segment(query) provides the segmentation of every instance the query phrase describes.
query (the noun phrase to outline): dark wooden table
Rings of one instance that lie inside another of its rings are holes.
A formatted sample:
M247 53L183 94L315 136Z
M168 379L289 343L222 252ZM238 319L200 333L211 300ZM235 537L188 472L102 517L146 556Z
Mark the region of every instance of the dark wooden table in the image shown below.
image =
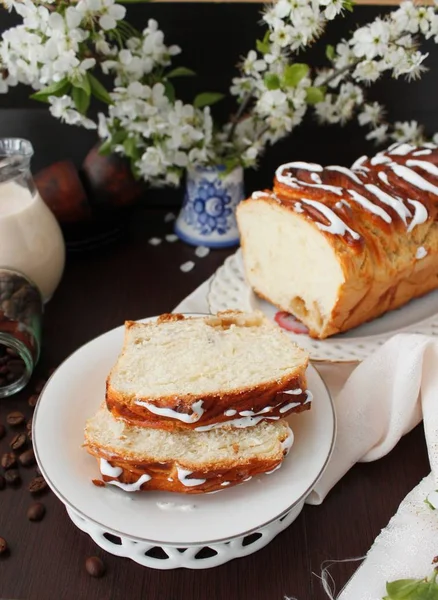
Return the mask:
M422 426L403 438L393 452L379 462L355 466L333 490L321 506L305 508L297 520L266 547L255 554L210 570L157 571L142 567L129 560L106 554L85 534L75 528L59 500L49 491L41 499L48 511L40 523L29 522L25 516L32 499L26 486L35 474L35 467L21 470L23 485L19 488L0 491L0 535L8 541L11 551L8 557L0 559L0 598L4 600L129 600L283 600L285 595L301 600L322 600L326 598L316 575L323 560L362 556L396 510L399 503L429 470ZM43 355L34 382L90 339L122 323L124 319L136 319L169 311L216 269L230 252L213 250L207 258L194 258L194 249L179 242L150 246L148 238L171 232L171 224L164 224L164 211L145 213L134 220L124 240L110 247L81 256L70 257L62 282L46 311ZM15 397L0 401L0 423L4 423L7 413L16 409L32 415L27 400L32 390L32 384L26 391ZM101 556L108 570L102 579L93 579L85 571L84 560L91 555ZM339 586L343 585L356 567L350 564L333 567L332 573ZM196 264L192 271L184 275L178 266L192 258ZM6 452L13 432L10 428L6 437L0 443L0 453Z

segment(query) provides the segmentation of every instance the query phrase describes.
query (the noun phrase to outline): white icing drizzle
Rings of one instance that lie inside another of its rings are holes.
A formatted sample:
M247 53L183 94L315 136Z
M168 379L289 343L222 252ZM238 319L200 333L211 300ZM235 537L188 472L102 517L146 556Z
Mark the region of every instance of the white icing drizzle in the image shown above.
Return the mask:
M345 206L349 208L351 208L350 204L345 200L341 200L337 202L336 201L335 207L339 209L342 209L343 206Z
M277 408L276 407L268 406L255 413L253 410L247 410L241 411L240 410L239 415L243 417L251 417L260 415L264 414L268 412L272 412L273 408Z
M275 467L271 470L270 471L266 471L265 474L271 474L278 470L279 469L280 469L283 463L281 462L280 464Z
M261 421L266 419L273 420L277 420L281 417L275 416L270 417L264 416L249 416L227 421L222 423L215 423L208 425L203 426L199 426L194 429L197 431L209 431L215 429L231 426L237 428L242 428L251 427L257 425Z
M224 487L230 485L230 482L229 481L225 481L220 484L223 488Z
M385 210L371 202L371 201L354 190L347 190L353 200L359 204L364 208L383 219L387 223L391 223L392 221L391 217Z
M186 487L192 487L200 485L206 482L206 479L188 479L188 476L192 474L192 471L184 469L184 468L177 466L177 472L179 481Z
M383 164L391 162L391 159L388 157L382 154L379 154L377 155L371 159L370 163L374 166L379 164Z
M438 196L438 187L429 182L419 175L419 174L405 166L394 163L390 163L390 167L398 177L410 183L421 190L430 192Z
M279 393L291 395L299 395L303 392L301 388L298 388L296 389L287 390L283 391L279 392Z
M430 162L426 161L416 160L411 160L411 159L406 161L406 166L409 167L418 167L422 169L432 175L438 177L438 167Z
M327 165L326 170L332 170L337 171L347 176L354 181L360 185L362 185L362 181L358 178L356 174L354 173L349 169L345 167L339 166L328 166Z
M116 478L122 474L123 470L122 468L118 467L114 467L106 460L102 458L100 460L100 470L102 474L103 475Z
M292 446L294 441L294 437L293 433L291 429L289 429L289 434L287 438L282 442L281 443L281 447L283 451L287 455L290 450Z
M322 184L322 181L320 176L315 172L311 172L310 175L311 180L315 183L320 184Z
M363 168L362 165L362 164L366 159L367 161L367 156L365 155L363 155L354 162L352 166L352 169L358 169Z
M347 232L356 240L360 239L360 235L354 231L327 206L317 201L306 199L302 199L302 202L314 207L324 215L330 223L329 226L316 222L317 227L323 231L334 234L343 235Z
M173 480L173 478L171 477L169 477L167 478L169 482L172 482Z
M256 199L268 197L272 196L269 193L260 191L256 191L252 193L251 197L252 199Z
M157 502L156 504L158 508L165 511L174 510L184 512L188 512L193 510L196 509L196 505L192 504L177 504L173 502Z
M419 156L428 155L432 153L432 150L430 149L426 149L424 150L420 150L413 153L413 156Z
M427 250L423 247L419 247L416 252L415 258L418 260L420 260L424 258L427 254Z
M282 414L295 407L300 405L302 403L296 402L292 402L280 408L279 412Z
M313 184L299 180L295 177L289 174L284 174L283 171L289 168L305 168L303 167L294 167L294 165L301 164L309 165L312 167L318 167L317 169L311 168L309 166L307 170L316 171L322 171L322 167L319 165L314 165L310 163L288 163L277 168L276 173L276 179L281 183L289 186L296 187L302 186L311 187L316 187L319 189L324 189L332 192L338 195L342 195L342 188L323 184Z
M305 403L304 401L304 405L309 403L313 401L313 395L310 390L306 390L306 393L307 397Z
M300 202L296 202L294 205L294 211L297 213L303 213L304 211Z
M247 477L247 478L242 481L245 482L246 482L252 479L252 476L251 476Z
M427 142L423 143L423 145L424 148L432 149L436 149L438 146L435 144L431 142Z
M203 400L200 400L192 404L192 413L189 414L185 413L181 413L169 408L158 407L153 404L137 400L136 399L135 403L142 406L146 407L149 411L160 416L176 419L185 423L194 423L198 421L204 413L204 409L202 408Z
M391 146L388 150L390 155L405 155L415 149L415 146L405 143L400 144L396 143Z
M324 168L320 165L315 163L310 163L299 161L291 162L280 166L277 170L292 169L300 169L307 170L315 172L322 172Z
M413 218L410 223L407 232L411 232L415 226L423 223L427 221L428 217L428 213L426 208L422 203L411 199L406 200L412 205L413 205L415 209L415 213Z
M225 417L226 416L235 416L233 415L237 414L237 410L233 409L229 409L224 412Z
M147 482L151 480L151 476L147 474L143 474L136 482L129 484L122 483L114 480L106 483L117 486L127 492L132 492L140 490L142 484Z
M374 195L382 202L387 205L392 207L397 213L405 224L407 223L407 217L412 216L409 210L403 203L399 198L394 198L373 184L366 184L365 187L368 191Z

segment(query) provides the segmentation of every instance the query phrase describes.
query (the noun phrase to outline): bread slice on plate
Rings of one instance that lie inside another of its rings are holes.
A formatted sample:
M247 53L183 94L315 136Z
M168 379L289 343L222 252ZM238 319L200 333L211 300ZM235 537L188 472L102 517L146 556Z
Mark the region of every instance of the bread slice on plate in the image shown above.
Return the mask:
M170 432L163 430L133 426L114 417L103 404L95 416L88 420L85 431L85 448L98 459L103 480L126 491L153 490L195 494L216 491L241 483L258 474L270 472L279 467L293 443L293 434L287 422L283 419L276 421L263 421L252 427L239 429L227 428L215 429L207 432L181 431Z
M295 411L310 409L311 394L307 391L305 373L308 362L308 354L293 343L289 337L275 324L267 320L261 312L245 313L237 311L227 311L214 316L190 317L176 314L160 316L157 321L145 323L127 322L123 349L107 380L106 400L108 409L117 417L125 419L131 424L174 431L191 429L200 432L221 426L244 427L255 425L263 420L276 421Z

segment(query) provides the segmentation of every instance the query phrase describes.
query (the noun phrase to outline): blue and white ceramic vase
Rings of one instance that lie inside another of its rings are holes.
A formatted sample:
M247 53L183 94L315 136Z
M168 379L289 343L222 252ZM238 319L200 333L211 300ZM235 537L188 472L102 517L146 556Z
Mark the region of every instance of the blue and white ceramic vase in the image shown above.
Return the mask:
M187 171L185 196L183 206L175 224L175 232L180 239L192 245L201 245L213 248L221 248L239 245L239 236L235 215L235 210L238 204L244 197L243 170L240 166L226 175L224 167L203 168L199 167Z

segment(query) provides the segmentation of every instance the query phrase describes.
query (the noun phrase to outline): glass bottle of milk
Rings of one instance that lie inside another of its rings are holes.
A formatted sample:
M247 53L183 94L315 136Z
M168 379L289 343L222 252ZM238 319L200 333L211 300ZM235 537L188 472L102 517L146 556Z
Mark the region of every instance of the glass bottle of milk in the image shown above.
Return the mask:
M30 162L33 155L33 149L31 143L25 139L0 139L0 267L18 271L34 282L39 289L45 303L50 299L61 278L65 261L65 245L59 225L51 211L40 197L30 172Z

